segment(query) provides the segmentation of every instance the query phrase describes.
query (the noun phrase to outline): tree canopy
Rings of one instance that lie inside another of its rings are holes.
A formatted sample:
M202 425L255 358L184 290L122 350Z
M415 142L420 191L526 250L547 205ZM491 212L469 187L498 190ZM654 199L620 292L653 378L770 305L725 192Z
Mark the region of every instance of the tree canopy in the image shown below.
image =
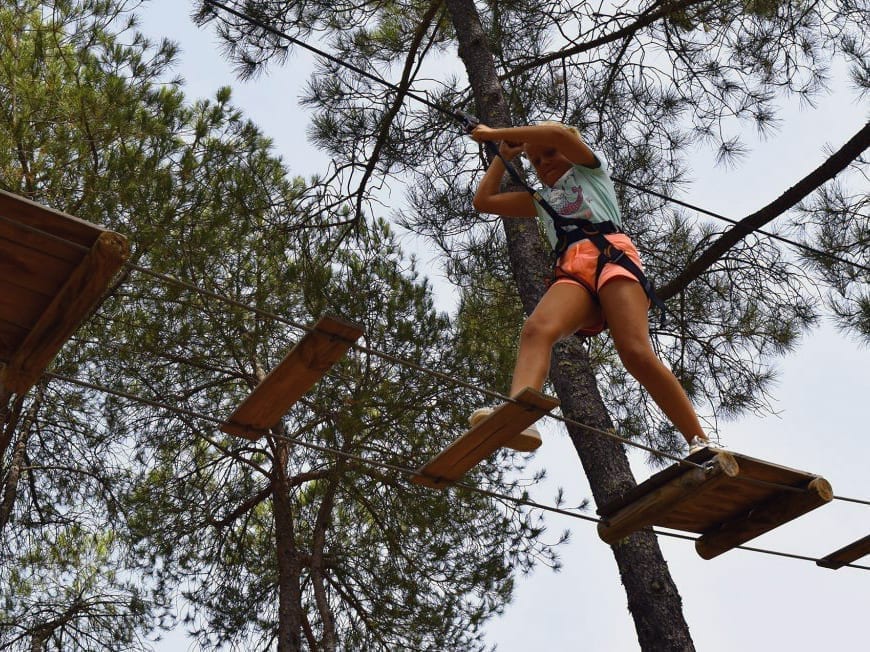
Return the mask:
M37 3L23 0L0 12L4 35L16 45L3 51L1 140L9 144L0 160L0 187L128 234L133 244L133 262L98 311L53 364L52 372L105 390L45 377L37 390L6 405L3 444L3 583L11 589L4 603L0 641L14 649L145 649L160 630L182 619L204 648L222 645L324 649L483 649L480 625L510 599L515 574L541 563L559 563L538 519L515 505L469 491L434 493L413 486L388 466L416 467L425 451L444 444L461 428L475 398L460 388L445 388L438 377L364 351L354 351L265 438L253 443L216 432L214 418L228 414L303 334L293 327L330 311L363 326L365 347L447 373L482 367L486 354L432 306L431 289L399 247L391 227L379 220L350 238L321 226L319 183L290 176L265 135L233 105L230 89L219 89L214 99L187 103L179 84L165 80L176 51L171 43L152 44L140 36L124 2ZM492 461L477 473L490 487L519 498L524 488L508 473L523 466ZM172 607L181 593L186 614Z

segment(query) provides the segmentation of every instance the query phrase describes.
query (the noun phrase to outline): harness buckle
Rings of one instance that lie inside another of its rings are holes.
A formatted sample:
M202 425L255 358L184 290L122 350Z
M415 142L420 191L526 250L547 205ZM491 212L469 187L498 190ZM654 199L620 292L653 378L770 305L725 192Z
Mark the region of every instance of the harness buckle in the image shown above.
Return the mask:
M624 250L616 248L611 244L608 244L606 248L602 253L604 254L608 261L612 263L616 263L620 260L625 256ZM614 249L616 249L617 253L614 257L613 253Z
M456 110L455 117L462 122L465 132L469 134L480 124L480 119L471 114L461 110Z

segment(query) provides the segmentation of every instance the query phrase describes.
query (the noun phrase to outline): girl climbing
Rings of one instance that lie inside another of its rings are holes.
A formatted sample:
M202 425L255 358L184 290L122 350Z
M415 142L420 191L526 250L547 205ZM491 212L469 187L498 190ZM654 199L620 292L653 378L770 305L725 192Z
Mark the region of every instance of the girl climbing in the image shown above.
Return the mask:
M495 129L479 123L470 133L477 142L498 141L500 157L495 157L481 181L473 202L476 210L508 217L540 217L558 258L554 280L522 328L519 349L510 391L512 397L527 386L540 391L548 375L552 347L557 341L576 333L593 336L608 327L617 351L626 369L639 381L687 441L691 451L706 445L708 440L688 396L672 372L656 356L649 337L648 316L649 298L638 278L642 262L630 238L621 231L621 216L612 182L602 162L584 142L575 128L547 121L538 125ZM504 164L524 152L545 187L538 195L559 214L554 217L538 199L523 191L500 192L500 187L506 168ZM536 428L531 427L509 445L520 450L533 450L542 442ZM491 408L483 408L472 413L470 420L472 426L493 412ZM595 232L605 235L609 249L607 257L589 237L600 238Z

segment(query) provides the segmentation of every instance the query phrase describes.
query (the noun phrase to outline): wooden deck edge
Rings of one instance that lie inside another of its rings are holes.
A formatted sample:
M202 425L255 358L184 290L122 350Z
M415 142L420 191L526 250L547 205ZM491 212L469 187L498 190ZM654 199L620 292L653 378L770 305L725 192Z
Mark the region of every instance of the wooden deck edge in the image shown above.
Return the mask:
M830 484L824 478L816 477L801 492L783 491L754 507L747 513L721 525L717 528L701 535L695 542L696 551L704 559L711 559L825 504L832 500L833 492Z
M0 383L15 394L23 394L36 382L67 340L100 303L110 283L130 254L128 239L112 231L103 231L33 327L0 373Z
M56 209L41 204L16 194L0 190L0 212L5 212L10 222L16 222L30 228L68 240L79 246L91 247L101 233L110 232L101 226Z
M702 468L691 468L610 515L601 519L597 527L599 536L602 540L611 545L640 529L656 524L661 517L685 502L697 498L705 492L738 474L739 468L733 457L729 453L720 452Z

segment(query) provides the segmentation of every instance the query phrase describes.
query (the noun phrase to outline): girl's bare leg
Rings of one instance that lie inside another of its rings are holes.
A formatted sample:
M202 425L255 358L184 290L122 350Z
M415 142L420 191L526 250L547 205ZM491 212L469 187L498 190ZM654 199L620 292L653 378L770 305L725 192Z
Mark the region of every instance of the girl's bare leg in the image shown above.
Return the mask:
M572 334L582 327L590 324L600 318L600 309L586 289L573 283L558 283L550 287L525 323L521 332L519 349L510 392L511 397L526 387L541 390L549 371L552 347L560 339Z
M648 299L641 286L632 279L616 278L604 285L599 292L602 309L606 317L615 346L626 369L641 383L664 413L689 442L695 437L707 440L694 408L685 391L675 376L657 357L650 341L648 325Z

